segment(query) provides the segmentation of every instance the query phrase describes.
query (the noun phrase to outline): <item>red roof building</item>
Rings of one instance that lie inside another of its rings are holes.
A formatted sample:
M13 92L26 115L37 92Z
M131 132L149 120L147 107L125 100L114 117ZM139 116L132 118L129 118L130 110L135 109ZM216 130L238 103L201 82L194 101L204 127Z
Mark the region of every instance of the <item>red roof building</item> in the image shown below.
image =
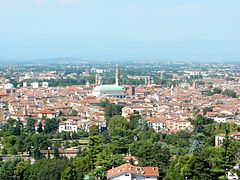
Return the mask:
M148 178L152 180L157 180L159 176L159 172L158 167L140 167L134 166L129 163L127 163L122 165L107 171L107 179L110 180L115 180L120 179L129 180L134 179L139 180L144 178Z

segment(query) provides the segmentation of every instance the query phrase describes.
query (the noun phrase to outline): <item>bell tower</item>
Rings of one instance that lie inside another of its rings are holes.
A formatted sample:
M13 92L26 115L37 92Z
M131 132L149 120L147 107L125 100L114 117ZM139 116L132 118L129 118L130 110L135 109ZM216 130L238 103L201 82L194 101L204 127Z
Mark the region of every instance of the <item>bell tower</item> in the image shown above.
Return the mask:
M120 69L118 64L116 65L115 76L115 84L119 86L120 84Z

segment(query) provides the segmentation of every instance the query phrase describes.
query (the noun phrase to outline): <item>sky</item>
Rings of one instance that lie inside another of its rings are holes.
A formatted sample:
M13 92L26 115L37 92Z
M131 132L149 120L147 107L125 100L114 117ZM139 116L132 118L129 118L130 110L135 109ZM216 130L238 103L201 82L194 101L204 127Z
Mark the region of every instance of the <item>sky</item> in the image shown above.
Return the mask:
M83 59L101 60L105 59L110 60L193 60L201 61L203 60L216 61L240 61L240 0L0 0L0 62L15 59L37 59L41 60L50 58L63 57L71 57Z

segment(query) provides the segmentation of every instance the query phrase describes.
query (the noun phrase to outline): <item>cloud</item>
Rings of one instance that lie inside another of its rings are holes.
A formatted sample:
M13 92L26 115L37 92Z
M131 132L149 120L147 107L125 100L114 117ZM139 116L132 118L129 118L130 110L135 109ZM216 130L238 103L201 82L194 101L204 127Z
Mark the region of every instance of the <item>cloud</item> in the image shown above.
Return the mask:
M181 12L190 13L198 13L203 11L203 7L197 4L193 3L186 3L188 4L184 4L179 7L179 9Z

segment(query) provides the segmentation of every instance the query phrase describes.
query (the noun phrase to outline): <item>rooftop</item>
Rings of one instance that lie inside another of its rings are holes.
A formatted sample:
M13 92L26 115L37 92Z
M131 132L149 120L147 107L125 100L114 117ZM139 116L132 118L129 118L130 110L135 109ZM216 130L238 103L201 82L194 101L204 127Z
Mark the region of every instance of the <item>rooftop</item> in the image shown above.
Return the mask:
M134 166L129 163L127 163L110 170L108 170L107 175L107 179L109 179L117 176L120 175L127 173L133 174L138 176L147 177L158 177L159 175L158 167L140 167Z
M99 85L101 86L96 86L93 90L93 92L120 92L118 91L123 92L124 91L123 88L117 85Z
M13 84L9 83L7 83L4 87L4 89L14 89L15 88Z

